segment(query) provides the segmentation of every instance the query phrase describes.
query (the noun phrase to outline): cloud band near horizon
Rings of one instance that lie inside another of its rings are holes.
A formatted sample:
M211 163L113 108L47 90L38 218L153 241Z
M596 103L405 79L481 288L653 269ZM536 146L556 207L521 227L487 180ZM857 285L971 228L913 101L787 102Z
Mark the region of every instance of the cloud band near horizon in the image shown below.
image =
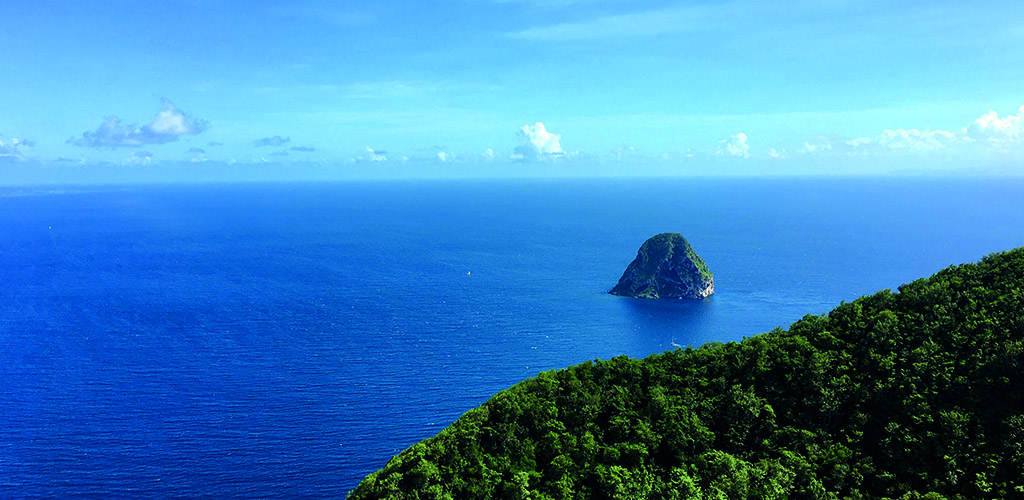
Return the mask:
M113 116L108 117L96 130L84 132L80 138L71 137L65 142L76 146L94 148L132 148L152 144L161 144L176 141L180 135L194 135L204 132L209 126L205 120L197 119L176 108L172 102L166 98L161 101L163 108L149 124L142 126L131 124L122 124L120 118Z

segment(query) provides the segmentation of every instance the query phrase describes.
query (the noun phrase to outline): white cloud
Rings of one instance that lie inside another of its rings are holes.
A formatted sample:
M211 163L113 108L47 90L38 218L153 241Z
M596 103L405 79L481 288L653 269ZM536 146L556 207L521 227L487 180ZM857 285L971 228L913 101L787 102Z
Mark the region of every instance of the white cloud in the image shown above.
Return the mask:
M358 163L369 162L386 162L388 159L384 150L376 150L368 146L367 146L363 154L358 154L349 161Z
M944 148L948 145L957 141L956 133L938 130L898 129L886 129L873 141L880 146L891 149L920 151L925 150L932 150Z
M788 152L784 149L779 150L775 148L770 148L768 152L768 157L772 159L782 159L789 158Z
M957 131L921 129L886 129L876 137L860 137L843 141L848 150L921 152L942 150L957 151L973 151L968 148L988 146L1002 147L1014 144L1024 143L1024 106L1020 106L1016 115L1012 114L1001 119L996 111L990 111L975 120L969 125ZM802 151L807 152L814 152L815 148L809 142Z
M175 136L193 133L194 125L184 114L174 108L170 102L166 102L164 109L157 114L148 126L149 131L154 134L161 136Z
M131 166L143 166L152 164L153 154L150 152L146 151L135 151L126 158L122 160L122 165Z
M370 160L374 162L378 162L387 161L386 152L382 150L376 150L370 147L366 147L366 151Z
M611 158L617 160L630 159L634 159L639 157L638 151L632 146L620 145L612 149L611 154Z
M557 134L553 134L547 131L543 123L537 122L534 126L525 125L517 132L517 140L519 144L514 150L512 159L519 160L532 160L542 158L548 156L562 156L564 153L560 144L561 136Z
M162 103L163 108L148 125L142 126L127 124L122 124L119 118L115 116L108 117L95 131L84 132L80 138L69 138L66 143L78 146L99 148L138 147L149 144L159 144L176 141L180 135L194 135L203 132L208 126L206 121L194 118L177 109L171 101L163 98Z
M438 151L436 157L437 155L437 159L441 162L448 162L453 160L455 156L443 151Z
M834 135L824 134L816 134L810 141L806 141L801 147L797 149L797 152L801 154L825 153L833 150L833 143L840 139Z
M491 148L487 148L481 155L482 159L486 161L493 161L497 158L498 154Z
M818 152L826 152L832 150L832 144L827 142L817 142L813 143L808 141L797 151L804 154L808 154Z
M870 138L866 137L859 137L861 138L856 138L844 141L846 145L851 147L856 148L868 145L874 141Z
M201 148L193 147L186 151L186 154L189 155L189 161L193 163L200 163L207 162L206 151Z
M1024 140L1024 104L1018 110L1018 115L1009 115L1005 118L1000 118L996 112L991 110L963 129L962 133L971 140L995 142L1016 142Z
M32 141L15 138L9 138L6 142L0 137L0 157L21 157L22 153L21 148L34 146L34 142Z
M749 150L749 146L746 142L748 138L745 133L741 132L730 136L728 139L719 140L719 148L717 152L718 155L727 155L735 157L746 158L750 158Z

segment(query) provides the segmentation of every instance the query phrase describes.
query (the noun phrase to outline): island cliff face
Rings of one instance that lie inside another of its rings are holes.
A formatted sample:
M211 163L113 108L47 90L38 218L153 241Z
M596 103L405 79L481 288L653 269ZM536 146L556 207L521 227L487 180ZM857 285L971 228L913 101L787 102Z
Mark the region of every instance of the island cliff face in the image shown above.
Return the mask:
M705 264L682 235L677 233L661 233L650 238L641 246L636 257L629 265L610 294L640 298L679 298L702 299L714 293L714 282L713 275Z

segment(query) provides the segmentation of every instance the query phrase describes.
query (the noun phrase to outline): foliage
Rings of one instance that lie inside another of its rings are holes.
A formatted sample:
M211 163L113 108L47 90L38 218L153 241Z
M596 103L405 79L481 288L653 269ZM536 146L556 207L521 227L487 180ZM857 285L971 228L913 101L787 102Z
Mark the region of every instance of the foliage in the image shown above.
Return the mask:
M660 263L673 258L674 254L681 254L678 258L685 258L692 261L702 277L709 279L714 277L703 260L695 251L686 239L680 233L659 233L645 241L639 250L637 261L639 265L638 275L652 275Z
M691 292L690 287L699 289L713 282L713 275L704 261L680 233L660 233L648 239L641 245L636 257L629 265L616 285L609 293L640 298L659 298L663 292L668 297L688 296Z
M826 315L805 317L786 330L779 329L738 342L671 351L641 360L619 357L544 373L501 392L434 437L405 450L360 484L349 498L430 499L784 499L877 498L908 499L1006 498L1024 493L1024 248L985 257L980 263L948 268L929 278L842 304Z

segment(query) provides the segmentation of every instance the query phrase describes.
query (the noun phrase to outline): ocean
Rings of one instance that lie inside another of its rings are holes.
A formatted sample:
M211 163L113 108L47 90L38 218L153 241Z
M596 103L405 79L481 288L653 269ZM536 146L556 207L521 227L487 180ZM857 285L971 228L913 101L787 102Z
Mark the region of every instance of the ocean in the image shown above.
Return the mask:
M0 194L0 497L84 499L175 498L339 498L394 454L441 429L503 388L543 371L621 355L640 357L682 346L741 340L853 299L1024 243L1024 181L1017 179L843 178L695 179L505 180L171 185L4 189ZM716 294L704 301L644 301L606 295L647 237L665 231L683 233L715 274Z

